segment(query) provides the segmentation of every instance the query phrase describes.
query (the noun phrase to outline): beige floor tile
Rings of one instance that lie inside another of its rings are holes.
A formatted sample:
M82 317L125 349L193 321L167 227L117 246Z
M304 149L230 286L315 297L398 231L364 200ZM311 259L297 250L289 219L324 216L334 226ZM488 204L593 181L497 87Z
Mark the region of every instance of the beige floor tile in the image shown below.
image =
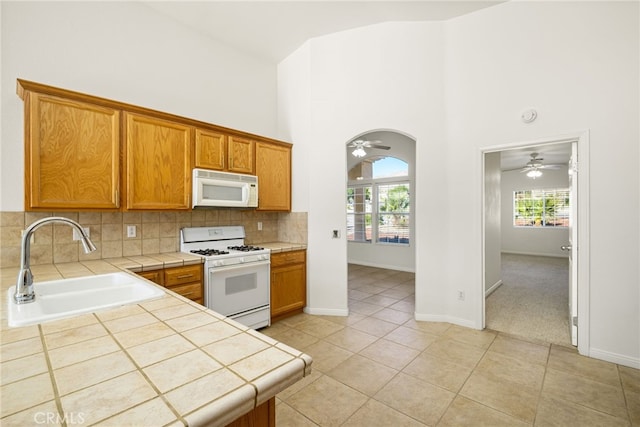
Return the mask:
M493 342L497 334L496 332L485 330L476 330L453 325L442 336L458 341L481 348L486 350Z
M349 327L346 327L341 330L324 338L325 341L333 344L345 349L356 353L363 349L377 340L379 338Z
M369 396L373 396L378 391L398 373L398 371L356 354L340 364L326 374L330 377Z
M277 394L277 398L286 401L287 398L293 395L298 392L303 388L307 386L321 377L325 375L317 370L313 370L310 374L304 377L299 381L290 386Z
M420 351L424 350L437 339L437 336L433 335L413 329L402 326L383 336L386 339Z
M399 373L381 390L374 397L374 398L392 408L428 425L435 425L446 410L455 396L455 394L405 374Z
M435 357L441 358L466 367L474 367L485 353L485 351L477 347L454 340L440 337L425 350L425 352Z
M575 403L595 409L620 418L627 418L627 411L624 396L621 386L613 386L588 379L586 377L567 373L550 368L548 368L544 383L542 396L545 396L568 400Z
M350 289L348 292L348 298L355 300L361 301L367 298L372 296L372 294L364 292L354 289Z
M276 420L278 427L313 427L318 425L310 420L287 404L283 402L276 404Z
M412 314L412 316L415 311L415 304L412 299L412 301L404 300L402 300L388 307L395 310L401 311Z
M539 391L542 387L546 367L531 363L497 353L487 352L473 372L481 374L491 380L498 382L507 382L531 389L535 392Z
M616 365L612 363L579 355L576 350L554 345L551 348L549 358L548 367L568 373L582 376L592 380L615 386L620 385L620 379Z
M349 311L351 312L360 314L365 316L369 316L382 309L382 306L364 302L362 301L357 301L351 300L349 303Z
M318 338L323 338L336 332L344 327L334 322L315 317L311 317L306 321L297 325L296 329Z
M599 427L612 426L628 426L629 423L627 419L613 417L613 416L561 399L547 397L543 397L539 402L535 425L542 427L589 426Z
M398 325L396 324L379 319L369 317L350 326L353 328L374 336L381 337L386 335L398 327Z
M636 369L628 367L623 366L619 366L619 372L623 387L625 391L631 391L636 393L640 393L640 369Z
M309 354L313 359L312 369L325 373L329 371L342 362L353 355L354 353L322 340L309 346L305 349L305 353Z
M460 391L460 395L531 424L534 421L539 394L537 390L519 385L509 382L504 382L495 377L489 378L477 372L473 372Z
M397 427L416 427L425 426L425 424L419 422L398 411L391 408L371 398L341 426L348 427L386 427L390 426Z
M518 339L501 334L499 334L489 348L489 352L494 352L541 365L546 365L549 353L549 345L542 345Z
M395 298L396 300L400 300L405 298L414 294L414 286L411 286L411 289L406 289L403 287L396 287L388 289L380 293L379 295L384 296Z
M301 313L290 317L288 317L278 322L283 324L289 327L295 327L300 324L314 317L314 316L305 313Z
M403 369L403 373L413 376L419 379L457 393L460 389L471 373L472 369L470 368L455 364L445 359L440 359L425 353L422 353Z
M368 400L367 396L327 376L323 376L307 386L294 395L288 398L286 403L294 409L318 425L327 426L340 426Z
M372 317L387 321L393 323L400 325L404 324L408 320L413 319L413 315L414 314L392 309L387 307L373 314Z
M475 427L481 426L494 427L524 427L532 425L522 421L503 413L458 395L444 415L438 424L438 427L460 427L464 426Z
M446 332L452 325L448 323L438 322L431 322L417 321L413 319L409 319L403 326L418 330L427 333L440 336Z
M640 392L626 391L625 389L625 395L629 416L632 422L632 426L640 426Z
M276 340L284 343L294 348L302 350L312 344L318 341L319 338L297 329L288 328L287 330L283 330L272 333L267 335Z
M360 354L370 359L397 370L401 370L419 355L419 351L391 341L382 338L361 351Z
M370 304L378 305L384 307L386 307L398 302L398 299L380 294L375 294L362 300L362 302Z

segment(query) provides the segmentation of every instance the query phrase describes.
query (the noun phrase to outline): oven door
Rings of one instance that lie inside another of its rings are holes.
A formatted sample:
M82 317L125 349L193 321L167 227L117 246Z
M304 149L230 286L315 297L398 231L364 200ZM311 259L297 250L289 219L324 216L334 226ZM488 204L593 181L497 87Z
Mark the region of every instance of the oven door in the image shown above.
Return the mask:
M225 316L231 316L261 307L269 307L270 299L270 261L261 261L253 263L232 265L223 267L212 267L208 269L208 279L205 288L205 306Z

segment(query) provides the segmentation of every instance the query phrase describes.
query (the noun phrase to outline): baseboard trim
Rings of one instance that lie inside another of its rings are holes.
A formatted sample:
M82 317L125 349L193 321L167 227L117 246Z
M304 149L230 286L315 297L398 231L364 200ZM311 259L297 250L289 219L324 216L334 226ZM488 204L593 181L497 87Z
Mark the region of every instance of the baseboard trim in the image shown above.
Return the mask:
M485 292L485 298L487 298L492 293L500 287L503 283L501 279L500 279L488 289Z
M590 348L588 356L593 358L602 360L633 368L640 369L640 358L636 358L625 355L610 352L605 350Z
M348 264L352 264L373 267L401 271L415 273L415 269L388 264L370 263L372 262L353 260L348 260Z
M308 314L315 315L339 316L345 317L349 315L348 309L337 309L319 308L305 307L303 311Z
M451 316L445 315L436 315L419 313L415 312L414 315L416 321L439 322L450 323L456 325L473 329L481 330L482 329L481 325L479 328L473 321L467 319L463 319Z
M526 252L512 251L501 251L502 254L526 255L531 256L541 256L545 257L564 258L569 258L568 255L561 254L545 253Z

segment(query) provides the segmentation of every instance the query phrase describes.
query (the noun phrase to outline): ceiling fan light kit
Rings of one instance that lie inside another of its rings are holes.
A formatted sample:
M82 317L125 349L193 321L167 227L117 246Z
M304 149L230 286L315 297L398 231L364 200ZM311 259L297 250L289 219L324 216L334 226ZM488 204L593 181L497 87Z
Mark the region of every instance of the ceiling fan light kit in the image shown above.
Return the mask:
M367 154L364 148L372 148L376 149L389 150L391 147L379 144L381 141L356 140L348 144L348 147L355 148L351 153L356 157L363 157Z

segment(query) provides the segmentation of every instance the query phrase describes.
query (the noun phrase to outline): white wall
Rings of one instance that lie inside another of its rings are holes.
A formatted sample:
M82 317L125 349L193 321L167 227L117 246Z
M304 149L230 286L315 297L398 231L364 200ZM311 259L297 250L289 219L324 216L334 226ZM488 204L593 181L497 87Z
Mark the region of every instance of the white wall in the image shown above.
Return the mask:
M280 65L279 97L288 103L280 108L281 125L303 153L305 170L295 171L294 182L301 178L306 186L294 189L294 199L307 200L300 210L309 210L309 306L311 312L346 312L346 243L329 238L331 228L344 228L344 143L353 135L371 128L397 129L416 137L416 180L419 186L416 196L416 318L424 320L444 320L481 329L482 315L482 150L499 145L530 141L589 129L591 151L590 272L590 355L640 367L639 226L637 217L640 179L638 173L639 60L638 4L629 2L517 2L505 3L442 23L382 24L314 39ZM540 117L532 124L521 123L521 111L535 106ZM612 220L609 200L625 200L627 204ZM456 299L460 289L467 294L463 302Z
M506 252L522 254L562 257L568 258L568 253L561 250L560 247L569 243L569 232L567 228L547 228L513 227L513 192L521 190L563 188L569 188L567 167L556 170L545 170L542 176L534 180L517 171L502 172L502 181L501 190L503 203L501 208L502 216L501 224L502 230L502 251Z
M519 1L505 3L447 22L447 105L449 160L448 192L457 196L449 199L450 220L457 227L451 227L450 241L458 242L448 255L449 260L466 259L467 269L451 269L447 284L480 290L479 223L467 219L479 216L481 203L476 183L478 179L478 150L484 147L527 141L589 129L590 141L590 248L589 354L640 368L639 224L638 219L640 180L637 166L639 155L639 11L637 2L533 2ZM529 125L520 120L521 111L532 107L538 110L538 119ZM473 318L476 301L472 300L458 316ZM625 209L610 209L619 200L625 200Z
M23 211L23 103L16 94L16 79L21 78L159 110L272 137L276 137L276 66L246 56L193 32L161 15L139 2L0 2L2 24L1 67L2 128L0 150L1 183L0 210Z
M357 29L311 40L279 65L280 124L283 136L294 140L302 166L294 172L294 182L299 180L305 184L294 189L295 209L308 210L309 236L308 271L308 311L312 313L347 314L346 241L344 235L346 221L344 195L346 173L345 144L355 136L372 129L389 129L404 133L416 139L416 163L430 164L430 168L416 169L415 215L416 219L416 254L423 243L429 241L422 251L422 259L416 258L416 281L438 282L442 276L443 257L437 240L445 235L446 220L439 206L440 193L437 188L444 173L443 119L442 98L444 88L442 24L437 23L391 23ZM422 298L423 304L432 305L434 311L441 311L436 291L431 298ZM342 239L331 239L331 229L341 229ZM423 292L427 288L417 286L417 292Z

